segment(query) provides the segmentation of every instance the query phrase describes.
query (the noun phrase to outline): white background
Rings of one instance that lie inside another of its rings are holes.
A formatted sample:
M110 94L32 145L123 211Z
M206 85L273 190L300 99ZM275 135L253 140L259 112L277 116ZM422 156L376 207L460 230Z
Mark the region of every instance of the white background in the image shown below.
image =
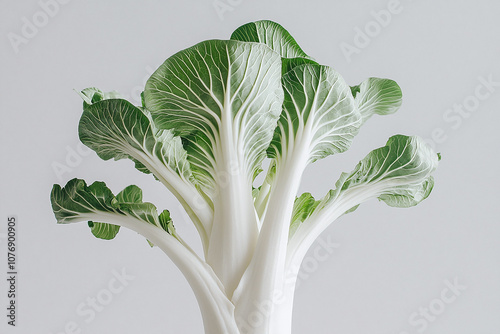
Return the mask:
M388 10L389 1L280 1L221 0L214 3L227 8L218 10L212 1L72 1L60 5L44 23L41 4L33 1L2 1L0 82L1 130L0 233L5 233L7 215L19 216L19 291L18 328L6 326L6 288L4 274L0 274L1 333L62 333L74 323L82 333L100 334L109 333L202 333L201 319L193 294L181 274L158 249L151 249L143 238L129 231L122 231L114 241L95 240L85 223L66 226L56 225L48 198L53 183L64 183L74 177L105 181L115 193L131 183L144 189L145 200L154 202L159 209L170 208L179 231L191 244L199 242L174 199L154 178L137 172L129 161L103 162L93 153L68 160L68 150L78 151L77 125L81 111L81 100L72 90L92 86L121 92L133 99L151 72L173 53L206 39L227 39L235 28L250 21L269 18L287 28L307 53L338 70L352 86L371 76L394 78L404 90L404 104L396 115L374 118L361 131L349 152L313 164L304 176L302 189L319 197L332 187L341 171L348 171L371 150L384 144L393 133L416 134L431 140L433 133L440 133L434 144L443 157L436 175L436 185L429 199L413 209L395 209L373 200L333 224L322 237L340 244L327 260L311 263L297 291L294 312L294 334L387 334L416 333L463 334L468 333L497 334L500 327L500 246L499 191L500 89L499 85L465 117L452 112L453 121L443 119L452 106L472 102L481 77L500 82L500 2L492 0L401 0L398 11L380 31L372 30L368 45L355 44L356 29L377 28L372 11ZM125 271L135 278L90 321L76 313L77 306L106 289L115 271ZM467 288L425 327L409 324L409 316L439 299L446 280L456 279ZM41 25L36 32L23 36L23 26L35 19ZM343 42L359 48L348 60L340 48ZM5 239L1 239L1 270L5 267ZM26 40L13 48L13 33ZM53 167L66 165L66 172L58 176Z

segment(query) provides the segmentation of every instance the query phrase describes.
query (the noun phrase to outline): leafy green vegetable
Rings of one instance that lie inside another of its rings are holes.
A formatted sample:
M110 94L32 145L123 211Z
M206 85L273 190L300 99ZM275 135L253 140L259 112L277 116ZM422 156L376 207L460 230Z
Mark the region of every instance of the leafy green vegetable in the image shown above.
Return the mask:
M283 96L281 85L280 56L264 45L230 40L226 41L213 40L200 43L167 59L150 78L146 84L144 99L146 108L151 111L152 118L159 128L171 130L182 138L194 176L204 194L209 198L214 210L213 224L209 243L216 246L208 248L207 260L230 290L235 289L251 256L258 233L258 225L253 206L252 183L259 170L272 137L281 108ZM229 243L222 240L234 240Z
M348 150L363 124L374 115L388 115L398 111L402 102L401 88L391 79L368 78L356 86L349 86L338 72L328 66L319 64L302 49L288 31L275 22L265 20L246 24L236 29L229 40L211 40L202 42L172 55L154 72L145 85L141 106L135 106L115 92L104 92L92 86L79 93L84 102L79 127L80 140L104 160L130 159L139 171L150 174L172 192L193 222L201 239L203 254L199 255L184 241L174 227L169 210L159 213L152 203L143 202L141 189L132 184L116 195L102 182L95 182L89 186L81 179L70 180L64 188L56 184L51 193L52 208L59 224L87 221L93 235L101 239L114 239L122 226L135 231L168 255L190 283L199 304L207 334L291 334L291 320L295 282L301 262L314 241L331 223L344 214L355 211L365 201L376 198L393 207L413 207L428 197L434 185L433 173L441 157L417 137L401 135L392 136L384 146L371 151L350 173L342 173L332 190L317 200L309 192L298 196L302 176L307 166L330 155L337 155ZM248 322L265 308L266 312L259 321ZM272 303L278 291L282 294L280 303ZM256 178L264 170L266 177Z

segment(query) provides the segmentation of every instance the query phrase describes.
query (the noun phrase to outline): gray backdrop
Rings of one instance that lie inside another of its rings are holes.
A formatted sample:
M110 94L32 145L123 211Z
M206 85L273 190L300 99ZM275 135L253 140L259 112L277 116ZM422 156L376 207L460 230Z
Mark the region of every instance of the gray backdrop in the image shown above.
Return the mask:
M309 167L303 179L302 190L321 196L332 187L341 171L349 171L369 150L383 145L388 137L397 133L422 135L443 154L431 198L412 209L395 209L373 200L333 224L314 247L329 244L330 256L316 259L311 251L301 275L294 310L294 333L328 334L498 333L500 322L500 280L499 161L500 45L499 2L494 0L306 1L267 0L111 1L2 1L1 22L1 127L0 268L1 333L103 333L202 333L201 319L193 294L181 274L158 249L151 249L143 238L127 230L110 242L95 239L85 224L56 226L48 198L51 186L78 176L89 181L104 180L115 192L132 183L143 187L145 199L171 211L179 231L190 243L198 243L197 236L172 196L151 177L135 171L130 161L104 162L78 145L77 125L81 111L81 99L71 90L94 86L107 90L118 90L135 102L145 80L168 56L205 39L228 38L235 27L253 20L272 19L286 27L310 56L337 69L352 86L373 75L395 79L404 91L404 104L396 115L372 118L347 153L322 160ZM8 215L17 215L19 222L19 293L18 326L14 329L6 325L5 230ZM93 310L90 304L97 295L107 302ZM118 285L113 277L125 274Z

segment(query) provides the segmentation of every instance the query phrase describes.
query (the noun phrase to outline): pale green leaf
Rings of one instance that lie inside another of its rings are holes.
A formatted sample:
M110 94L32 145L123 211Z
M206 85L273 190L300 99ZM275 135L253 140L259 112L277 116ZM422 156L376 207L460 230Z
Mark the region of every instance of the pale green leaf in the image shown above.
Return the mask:
M103 160L128 158L134 161L137 168L146 173L157 172L157 169L165 168L176 174L182 179L189 180L191 176L191 172L187 158L187 154L182 145L181 139L173 135L172 131L166 130L157 131L147 114L127 101L119 99L108 99L89 104L84 104L84 110L79 125L79 133L81 141L97 153Z
M281 109L282 93L280 82L280 57L265 45L235 41L210 40L200 43L176 54L165 61L147 82L144 97L146 108L150 110L155 123L162 129L170 129L183 138L194 175L208 194L216 193L217 179L228 173L242 173L249 184L259 169L272 136Z
M317 64L313 59L304 52L287 30L277 23L269 20L262 20L260 21L248 23L235 30L231 36L231 39L247 42L258 42L266 45L279 54L282 58L282 73L285 73L297 66L307 63L312 64Z
M385 146L374 150L358 163L354 170L349 173L342 173L336 184L336 188L328 192L326 196L318 202L312 212L308 211L307 217L293 227L295 232L291 241L291 254L300 249L307 249L312 241L307 237L311 235L319 236L329 224L342 215L356 210L360 204L370 199L377 198L390 206L397 207L410 207L418 204L428 197L433 187L434 182L432 174L438 165L439 157L421 138L413 136L395 135L390 138Z
M267 20L259 21L248 23L236 29L231 36L231 39L247 42L256 42L265 44L279 54L284 58L301 58L312 59L303 51L295 40L285 28L275 22Z
M313 196L309 193L303 193L301 196L295 199L294 204L291 222L290 226L289 237L291 237L300 224L306 220L312 213L321 201L316 201Z
M395 135L390 138L385 146L372 151L361 161L351 173L343 173L336 185L336 189L331 191L324 199L323 203L335 202L340 197L359 193L363 199L375 197L391 206L400 207L408 207L416 205L429 196L434 184L432 173L436 168L439 160L438 156L421 138L413 136ZM360 203L353 203L352 206L358 205Z
M90 221L87 223L91 230L91 233L96 237L105 240L110 240L114 238L118 233L120 229L120 226L107 223L103 223Z
M283 76L284 98L283 110L272 142L268 151L271 157L281 159L289 155L299 152L306 155L307 162L310 163L329 155L343 152L348 149L361 124L361 117L355 106L353 97L349 87L338 73L331 68L326 66L306 64L294 68Z
M359 85L351 87L352 94L355 98L355 101L364 122L370 118L373 114L384 115L393 114L399 109L402 103L402 93L400 88L396 82L390 79L372 78L368 78Z

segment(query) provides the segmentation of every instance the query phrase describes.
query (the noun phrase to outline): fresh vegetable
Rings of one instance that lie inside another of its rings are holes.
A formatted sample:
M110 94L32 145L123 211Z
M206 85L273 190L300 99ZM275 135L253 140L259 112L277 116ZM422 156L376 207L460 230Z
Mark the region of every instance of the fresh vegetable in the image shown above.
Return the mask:
M441 158L418 137L395 135L383 146L372 151L350 172L341 175L331 191L317 201L310 193L298 194L302 174L308 165L320 159L346 151L364 123L372 116L392 114L400 108L402 95L399 86L390 79L370 78L355 86L349 86L333 68L318 63L304 52L284 28L272 21L258 21L241 26L226 40L205 41L174 54L155 71L146 83L141 107L122 99L117 92L106 93L96 88L85 89L80 93L84 101L79 133L81 141L105 160L131 159L139 171L151 174L174 194L191 219L200 236L204 254L196 254L176 231L168 210L159 213L153 204L143 202L141 189L133 185L114 195L102 181L88 185L81 179L73 179L63 187L55 184L50 198L58 224L88 221L92 234L101 239L114 239L121 226L136 231L167 254L188 280L198 300L207 334L290 334L294 287L297 269L314 240L334 221L369 199L376 198L395 208L414 206L429 196L434 184L432 174ZM255 179L265 168L267 173L261 185L255 188Z

